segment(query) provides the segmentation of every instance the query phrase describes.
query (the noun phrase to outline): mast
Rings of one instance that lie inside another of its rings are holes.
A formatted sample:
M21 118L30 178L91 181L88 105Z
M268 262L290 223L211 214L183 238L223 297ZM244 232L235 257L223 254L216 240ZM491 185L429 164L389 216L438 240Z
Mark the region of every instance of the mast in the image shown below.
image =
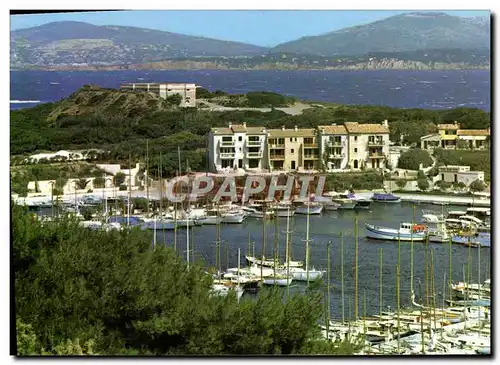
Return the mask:
M355 227L354 226L355 233L355 284L355 302L354 315L356 321L358 318L358 305L359 307L358 300L358 248L359 244L358 233L358 223L357 218L356 216L354 221Z
M262 243L261 262L260 272L261 282L263 279L263 264L265 259L266 241L266 221L265 217L266 213L266 206L264 202L263 209L263 219L262 217L263 225L263 232Z
M147 208L147 213L149 213L149 201L150 203L149 194L149 151L148 138L146 141L146 184Z
M309 280L310 282L309 273L309 244L310 238L309 240L310 211L310 205L308 201L307 210L307 214L306 233L306 248L305 259L306 273L307 285L309 288Z
M344 245L343 234L341 231L340 235L341 243L341 290L342 310L342 323L345 323L345 315L344 294Z
M413 214L412 218L411 243L410 247L411 251L410 264L411 268L410 269L411 273L410 282L410 289L412 296L414 292L414 248L413 231L413 227L415 223L415 204L413 204Z
M397 305L397 346L398 354L400 354L400 234L398 231L398 261L397 266L396 283Z
M275 218L276 224L275 222L274 247L273 251L274 261L273 270L274 282L275 287L276 285L276 271L278 256L278 239L279 241L278 232L278 217Z
M190 252L189 241L190 223L189 218L189 214L186 214L186 221L187 225L186 229L187 229L186 233L186 237L187 255L187 267L189 270L190 258Z
M153 245L153 249L154 251L156 247L157 231L156 232L157 225L157 220L158 219L154 218L154 236Z
M127 226L130 226L130 219L131 201L131 191L132 187L131 174L131 156L129 153L129 170L128 168L129 176L129 180L128 199L128 209L127 222Z
M219 207L217 204L216 228L216 268L219 273L221 269L220 258L220 230L219 211Z
M327 339L329 340L330 336L329 329L331 317L331 313L330 292L330 249L332 241L329 241L327 245L327 299L327 316L326 327Z
M162 154L160 151L160 156L159 175L160 188L159 191L160 195L159 200L159 217L162 218L163 211L162 207L163 193L163 180L162 161Z
M379 311L380 316L382 316L383 306L383 268L382 270L383 264L383 248L380 248L379 251Z
M450 302L452 299L452 291L451 287L452 283L452 238L450 234L449 243L449 298Z
M238 267L237 276L237 280L238 290L241 290L240 285L240 268L241 254L241 250L242 249L238 248L238 264L237 269ZM240 300L238 295L237 294L238 301L239 303L239 299Z
M287 275L287 300L289 299L290 293L290 288L289 290L290 284L290 280L289 282L290 274L290 232L290 207L288 204L287 211L287 220L286 241L286 255Z

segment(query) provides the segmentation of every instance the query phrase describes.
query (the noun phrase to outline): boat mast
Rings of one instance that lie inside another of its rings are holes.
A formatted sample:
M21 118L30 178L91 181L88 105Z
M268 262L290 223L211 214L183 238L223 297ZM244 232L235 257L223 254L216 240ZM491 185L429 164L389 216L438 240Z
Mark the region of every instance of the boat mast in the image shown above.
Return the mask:
M309 241L310 241L309 237L310 213L310 205L308 201L307 208L307 214L306 233L306 248L305 259L306 273L307 285L309 288L309 280L310 282L309 273Z
M379 311L380 316L382 316L383 306L383 269L382 271L383 263L383 248L380 248L379 251Z
M290 207L288 204L287 211L287 220L286 241L286 255L287 275L287 300L289 299L290 295L290 288L289 290L290 284L290 246L289 248L290 242Z
M397 265L396 284L397 306L397 349L399 355L400 353L400 333L401 335L400 328L400 234L398 231L398 261Z
M238 290L241 290L240 285L240 268L241 254L241 250L242 249L238 248L238 264L237 269L238 267L237 276L237 280ZM240 298L238 294L237 295L238 303L240 299Z
M451 289L452 281L452 238L450 234L449 241L449 299L451 302L452 298L452 287Z
M342 322L344 325L345 321L345 315L344 294L344 245L343 234L341 231L340 235L341 245L341 290L342 310Z
M266 218L265 220L266 212L266 206L264 202L263 207L263 219L262 217L263 225L263 232L262 243L261 262L260 272L261 282L263 279L263 266L265 258L266 242Z
M355 301L354 316L356 321L358 318L358 305L359 307L358 300L358 250L359 245L358 232L358 221L356 216L354 220L355 246Z
M329 241L327 245L327 299L327 314L326 329L327 337L328 341L330 339L329 326L330 326L331 314L330 292L330 259L331 261L330 254L330 249L332 241Z
M146 187L147 205L147 213L149 213L149 206L150 202L149 195L149 151L148 138L146 141L146 180Z
M410 272L411 270L410 276L411 274L410 281L410 289L412 296L414 293L414 248L413 231L413 227L415 223L415 204L413 204L413 214L412 219L411 242L410 246L411 251L410 258L410 267L411 265Z
M216 225L216 268L219 273L221 269L220 258L220 229L219 210L219 206L217 205Z
M273 270L274 282L275 287L276 285L276 270L278 255L278 239L279 241L278 234L278 217L276 217L275 220L276 221L275 228L274 247L274 253L273 251L274 261Z
M153 245L153 249L154 251L156 247L157 231L156 232L157 225L157 221L155 217L154 220L154 236Z
M186 214L186 224L187 222L186 230L187 228L186 234L187 260L187 268L189 271L190 257L190 252L189 241L190 223L189 218L189 214Z
M129 153L129 171L128 169L129 174L129 178L128 201L128 205L127 203L128 208L127 221L127 225L129 228L130 224L130 218L131 200L131 191L132 187L131 174L131 157Z

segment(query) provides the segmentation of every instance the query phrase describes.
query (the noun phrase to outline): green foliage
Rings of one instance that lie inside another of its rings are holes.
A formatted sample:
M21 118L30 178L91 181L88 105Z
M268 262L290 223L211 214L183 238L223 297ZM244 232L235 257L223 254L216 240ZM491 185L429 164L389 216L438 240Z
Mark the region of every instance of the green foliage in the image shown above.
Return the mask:
M120 186L120 191L121 189L121 184L122 186L125 181L125 177L126 178L124 173L120 172L116 173L113 179L113 184L116 186Z
M417 180L424 179L428 178L427 177L423 171L422 170L418 170L417 176Z
M452 187L452 184L453 183L442 180L440 180L436 182L435 185L440 188L440 189L444 191L447 190Z
M479 192L484 191L486 187L483 181L478 179L476 180L474 180L469 186L470 191L475 192Z
M349 354L353 352L346 343L323 342L317 322L323 317L323 293L309 290L305 295L297 293L287 299L284 292L276 288L264 289L257 299L243 297L239 304L234 294L224 297L213 296L210 292L212 280L200 263L192 263L188 269L182 258L171 248L160 245L152 250L152 233L138 230L108 232L83 228L77 221L68 217L42 224L27 213L23 207L12 206L13 262L19 353L24 355L33 354L75 355L79 354L134 355L309 354L319 351L323 354Z
M459 189L462 189L466 188L466 187L465 183L461 182L456 182L456 183L454 182L452 186Z
M76 179L76 184L77 188L81 190L85 189L90 182L91 181L84 178L82 178L77 180Z
M444 165L461 165L470 166L471 170L476 171L485 171L485 180L490 182L491 169L490 150L478 151L480 150L454 150L436 149L433 154L437 160Z
M327 174L325 184L325 191L344 191L348 189L365 190L379 189L383 187L383 175L374 171L361 172L363 173L355 172L343 172Z
M424 191L428 190L430 185L428 180L425 178L423 179L418 179L417 181L417 185L420 190Z
M148 200L145 198L134 198L133 197L132 202L134 209L140 209L144 211L147 211L148 209Z
M98 176L94 178L93 182L93 186L96 188L103 188L105 186L105 182L104 177L100 176Z
M167 103L174 106L178 106L181 104L182 100L182 96L179 94L175 94L168 96L166 99Z
M403 169L414 170L419 170L419 167L422 163L424 168L432 165L433 162L431 157L428 152L419 148L415 148L407 151L403 153L400 157L398 161L398 167Z
M403 179L399 179L397 180L396 181L396 185L401 189L402 189L406 186L407 182L407 180Z
M123 184L121 185L119 185L119 191L126 191L128 190L127 185Z

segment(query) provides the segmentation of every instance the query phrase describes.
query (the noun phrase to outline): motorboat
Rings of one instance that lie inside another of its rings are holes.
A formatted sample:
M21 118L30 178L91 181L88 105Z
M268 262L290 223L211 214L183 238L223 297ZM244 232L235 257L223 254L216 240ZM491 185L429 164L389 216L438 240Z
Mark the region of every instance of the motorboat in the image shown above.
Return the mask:
M361 198L357 196L353 193L348 193L346 196L350 199L357 203L356 204L354 208L355 209L360 209L369 210L371 206L372 202L372 200L370 199Z
M243 222L246 216L245 214L239 213L227 212L229 213L223 213L221 216L222 220L220 221L223 223L230 223L239 224Z
M323 209L323 205L316 203L310 202L306 202L296 208L295 211L296 214L311 215L320 215Z
M272 210L274 211L274 215L277 217L291 217L295 214L295 210L292 208L291 203L286 203L282 202L272 206Z
M427 234L425 225L421 225L409 223L401 223L399 229L388 228L384 227L377 226L366 223L365 224L368 239L369 238L381 240L398 241L423 241L427 239Z
M346 194L341 194L334 192L329 192L324 195L328 195L332 197L332 202L339 205L336 209L343 210L353 210L356 206L356 202L349 198L348 198Z
M372 197L371 196L371 200L375 202L392 203L397 203L401 202L401 198L394 195L390 193L374 193Z
M491 247L491 234L487 232L479 232L475 233L469 232L467 233L463 233L455 235L451 238L452 243L475 247Z

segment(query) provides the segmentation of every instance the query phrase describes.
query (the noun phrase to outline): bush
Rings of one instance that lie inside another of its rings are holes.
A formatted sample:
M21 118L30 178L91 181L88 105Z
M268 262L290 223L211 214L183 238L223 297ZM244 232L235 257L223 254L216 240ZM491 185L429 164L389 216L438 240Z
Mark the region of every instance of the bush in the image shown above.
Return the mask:
M399 179L397 180L396 181L396 185L401 189L402 189L406 186L407 182L407 180L403 179Z
M428 190L430 185L428 180L425 178L426 179L421 179L417 180L417 185L420 190L424 191Z
M121 172L117 172L113 179L113 182L115 186L120 186L125 182L125 178L126 178L124 173Z
M414 170L419 170L421 163L424 168L432 165L433 161L431 157L428 152L419 148L414 148L416 149L411 149L403 153L400 157L398 163L398 167L403 169Z
M484 182L482 180L476 179L478 180L474 180L469 186L470 191L473 192L479 192L484 191L486 187Z
M443 181L445 180L440 180L435 183L436 186L440 188L440 189L444 191L452 187L452 183L451 182Z
M122 185L119 186L119 191L124 191L128 190L127 185L122 184Z

